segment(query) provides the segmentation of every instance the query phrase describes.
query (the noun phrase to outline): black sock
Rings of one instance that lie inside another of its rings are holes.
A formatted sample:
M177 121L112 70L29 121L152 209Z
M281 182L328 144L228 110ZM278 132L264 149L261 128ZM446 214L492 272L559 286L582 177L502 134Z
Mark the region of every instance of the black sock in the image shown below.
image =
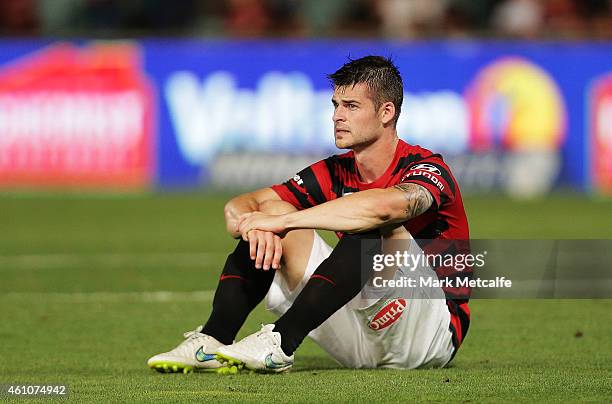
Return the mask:
M378 230L366 233L346 235L341 239L328 258L321 263L309 280L288 311L276 321L274 331L281 333L281 347L287 355L291 355L301 343L308 333L316 328L359 293L370 277L373 271L370 265L361 266L362 248L362 241L368 239L374 240L368 244L373 251L380 252L380 235Z
M251 311L260 303L267 293L273 280L275 270L255 269L254 261L250 259L249 248L250 243L240 240L234 252L228 256L216 290L213 302L212 313L203 328L202 333L212 336L224 344L231 344Z

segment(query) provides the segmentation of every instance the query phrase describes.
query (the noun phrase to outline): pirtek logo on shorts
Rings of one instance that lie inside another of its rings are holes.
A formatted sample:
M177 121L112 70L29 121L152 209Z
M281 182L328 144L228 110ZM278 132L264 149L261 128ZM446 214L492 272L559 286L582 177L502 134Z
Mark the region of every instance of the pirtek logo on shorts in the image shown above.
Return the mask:
M369 327L374 330L380 330L385 328L389 326L399 319L402 313L406 309L407 304L405 299L394 299L385 305L371 320L369 324Z

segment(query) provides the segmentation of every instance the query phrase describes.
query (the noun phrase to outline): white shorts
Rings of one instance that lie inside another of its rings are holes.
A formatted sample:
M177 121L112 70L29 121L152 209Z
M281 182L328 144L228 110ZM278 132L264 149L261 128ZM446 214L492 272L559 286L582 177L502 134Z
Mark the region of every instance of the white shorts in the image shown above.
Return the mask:
M408 369L434 367L443 367L451 360L454 350L452 342L452 334L449 329L450 315L443 294L433 299L423 295L413 299L403 299L385 298L364 300L361 293L350 302L341 308L316 329L309 333L310 337L342 366L350 368L401 368ZM285 313L290 307L320 263L330 255L332 249L316 232L308 264L302 280L294 290L289 289L281 273L277 272L266 299L266 308L279 316ZM390 296L406 296L406 290L393 294L392 290Z

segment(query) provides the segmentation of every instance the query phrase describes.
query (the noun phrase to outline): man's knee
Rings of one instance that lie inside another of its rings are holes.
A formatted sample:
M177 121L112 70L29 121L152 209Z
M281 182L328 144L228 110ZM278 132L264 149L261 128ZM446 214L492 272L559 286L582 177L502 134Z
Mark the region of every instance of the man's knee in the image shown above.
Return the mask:
M279 200L268 200L259 204L259 210L263 213L274 215L279 215L294 212L298 210L294 206L287 202Z

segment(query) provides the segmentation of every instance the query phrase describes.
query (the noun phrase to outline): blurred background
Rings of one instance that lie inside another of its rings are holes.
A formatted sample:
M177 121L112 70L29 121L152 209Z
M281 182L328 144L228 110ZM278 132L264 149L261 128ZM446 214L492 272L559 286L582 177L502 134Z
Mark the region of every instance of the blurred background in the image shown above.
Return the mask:
M0 9L2 17L0 24L5 35L98 36L155 36L280 37L308 38L319 37L398 38L463 37L560 38L591 38L609 39L612 35L612 3L608 0L214 0L126 0L3 0Z
M0 11L0 187L5 190L83 190L99 192L186 189L242 190L282 181L311 162L333 153L331 89L325 77L348 59L373 53L392 57L404 75L405 99L397 131L403 139L444 154L466 194L494 193L517 198L538 198L558 190L586 195L612 194L612 0L228 0L224 1L182 0L1 0Z

